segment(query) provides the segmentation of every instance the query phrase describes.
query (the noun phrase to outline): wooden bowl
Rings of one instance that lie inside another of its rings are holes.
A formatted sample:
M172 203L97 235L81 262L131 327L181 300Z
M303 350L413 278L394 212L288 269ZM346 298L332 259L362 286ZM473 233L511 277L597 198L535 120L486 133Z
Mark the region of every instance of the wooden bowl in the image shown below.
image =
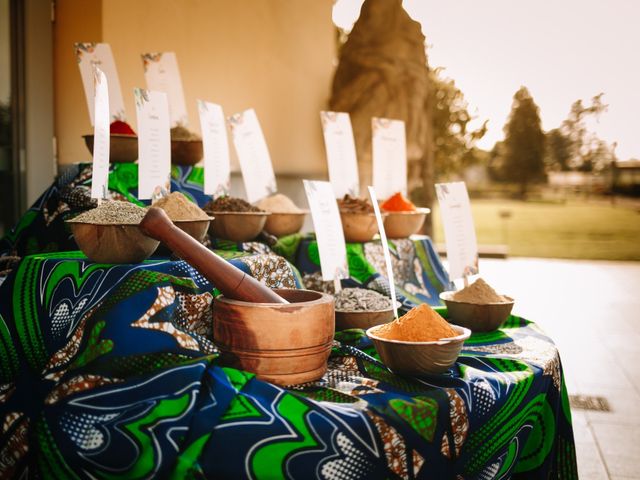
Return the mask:
M336 330L342 330L354 328L364 329L365 330L375 326L390 322L394 319L394 312L392 307L388 308L390 309L370 311L349 311L336 309L335 312Z
M211 221L209 231L210 235L216 238L240 242L253 240L263 229L269 213L265 212L206 212L211 214L215 219Z
M148 258L158 247L158 241L145 235L139 230L138 225L126 224L114 224L106 225L78 222L67 220L78 246L89 259L95 262L113 264L138 263Z
M175 225L200 243L203 243L208 229L209 229L210 223L214 218L210 217L206 220L176 220L172 221ZM170 255L171 251L164 243L161 243L156 251L156 255Z
M431 210L427 208L420 208L415 211L405 212L385 212L386 216L384 219L384 226L387 237L391 239L406 238L413 234L417 233L422 227L425 221L427 215Z
M111 163L131 163L136 161L138 157L138 137L133 135L111 134L110 137L110 154L109 159ZM94 135L84 135L83 138L88 149L93 154Z
M203 157L203 147L202 140L171 140L171 164L191 166L197 164Z
M213 330L214 342L221 352L220 361L225 365L255 373L260 379L281 385L291 385L317 380L325 373L334 335L334 301L332 296L309 290L283 289L275 289L277 293L291 303L287 304L242 302L219 296L215 299L213 311Z
M264 226L264 230L274 236L280 237L296 233L301 229L304 223L307 211L303 211L298 213L283 213L269 212L272 213L268 216Z
M214 219L214 217L209 217L209 219L204 220L178 220L172 221L176 226L188 234L199 242L202 243L209 228L211 223Z
M456 336L438 341L426 342L414 342L384 339L376 336L377 327L371 327L365 333L372 341L383 363L395 373L412 375L433 374L442 373L448 370L456 361L465 341L470 337L471 333L469 329L455 325L450 326L460 334Z
M347 242L363 243L372 240L375 235L378 231L377 221L374 213L356 213L340 211L340 214L345 240Z
M499 328L509 316L515 303L513 299L507 296L503 296L509 301L483 304L477 304L453 300L452 296L456 292L448 291L440 293L440 298L444 301L447 308L449 320L467 328L474 332L486 332L493 331Z

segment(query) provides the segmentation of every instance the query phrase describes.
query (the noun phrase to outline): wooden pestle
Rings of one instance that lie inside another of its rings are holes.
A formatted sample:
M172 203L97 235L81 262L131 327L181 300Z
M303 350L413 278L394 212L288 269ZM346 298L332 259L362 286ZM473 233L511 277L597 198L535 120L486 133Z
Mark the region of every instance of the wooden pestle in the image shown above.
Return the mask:
M140 230L145 234L164 243L178 256L194 267L216 287L221 291L226 298L255 303L289 303L279 295L253 278L220 257L183 231L174 225L162 208L150 207L139 225Z

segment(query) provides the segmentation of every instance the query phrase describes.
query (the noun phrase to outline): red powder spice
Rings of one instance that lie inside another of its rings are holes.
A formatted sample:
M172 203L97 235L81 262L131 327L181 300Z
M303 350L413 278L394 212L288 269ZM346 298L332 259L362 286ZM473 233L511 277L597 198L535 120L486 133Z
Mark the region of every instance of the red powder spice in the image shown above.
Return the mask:
M123 121L117 120L110 124L110 133L113 134L136 136L135 132L129 124Z
M385 201L381 205L382 210L389 212L397 212L416 211L416 206L409 200L404 198L402 194L399 192L390 197Z

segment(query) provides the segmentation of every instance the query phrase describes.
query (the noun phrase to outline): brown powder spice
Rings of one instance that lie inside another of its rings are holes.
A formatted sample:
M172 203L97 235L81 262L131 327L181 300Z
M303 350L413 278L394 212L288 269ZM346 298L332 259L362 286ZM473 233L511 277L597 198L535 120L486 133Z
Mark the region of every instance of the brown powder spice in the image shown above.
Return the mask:
M205 220L209 219L208 215L194 203L189 200L185 195L180 192L172 192L171 194L156 201L153 205L154 207L158 207L164 210L172 221L188 221Z
M409 312L398 319L386 324L382 325L372 332L377 336L384 339L406 341L421 342L436 341L447 338L454 337L459 335L443 317L425 303L410 310Z
M374 209L370 202L367 199L355 197L351 197L350 195L346 194L343 198L338 200L338 207L341 212L352 213L374 213Z
M481 278L478 279L466 287L456 292L451 296L454 301L476 304L501 303L507 303L510 301L499 294L488 284Z

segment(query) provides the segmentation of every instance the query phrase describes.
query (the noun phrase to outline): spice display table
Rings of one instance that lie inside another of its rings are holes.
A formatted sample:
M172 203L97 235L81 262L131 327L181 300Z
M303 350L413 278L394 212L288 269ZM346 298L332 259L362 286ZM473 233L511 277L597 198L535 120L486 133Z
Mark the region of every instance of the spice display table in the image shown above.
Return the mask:
M417 378L395 375L383 366L362 330L338 331L327 373L319 381L286 389L258 380L248 373L220 366L212 336L211 309L214 287L185 262L154 258L140 265L106 265L90 263L78 252L59 252L78 248L63 223L65 214L87 208L91 167L79 165L57 180L0 242L0 255L24 257L21 262L3 265L15 268L0 286L0 478L29 474L65 478L246 478L477 478L577 478L570 412L557 348L533 323L512 315L498 332L472 335L456 364L445 374ZM213 245L230 262L273 287L301 287L301 276L318 272L317 247L313 235L293 235L270 248L259 243ZM439 305L438 293L451 285L428 237L392 242L396 278L405 309L422 302ZM386 293L379 242L348 245L350 278L343 281L344 286L363 286ZM136 200L137 166L121 163L112 167L109 184L111 198ZM202 206L208 199L202 192L202 168L173 167L172 190L184 192Z
M40 471L60 478L118 477L279 478L440 478L577 477L569 408L558 350L534 323L512 315L499 332L472 335L457 363L446 374L416 378L394 375L379 362L369 341L357 330L338 332L326 375L317 382L285 389L261 381L247 373L220 366L210 337L212 286L183 261L153 260L140 265L104 265L89 263L79 254L61 253L27 257L0 287L0 416L2 420L0 476ZM279 256L227 252L230 261L275 286L297 286L296 271Z

